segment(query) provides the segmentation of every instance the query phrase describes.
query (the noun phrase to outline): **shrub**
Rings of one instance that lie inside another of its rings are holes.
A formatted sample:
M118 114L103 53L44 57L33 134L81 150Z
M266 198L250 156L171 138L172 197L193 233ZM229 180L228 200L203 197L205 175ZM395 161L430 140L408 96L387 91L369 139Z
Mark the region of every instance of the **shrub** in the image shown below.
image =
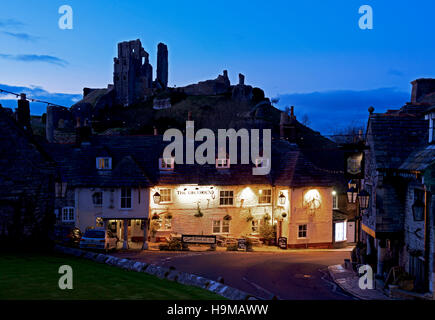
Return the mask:
M227 246L226 250L229 251L238 251L238 245L236 244L231 244Z

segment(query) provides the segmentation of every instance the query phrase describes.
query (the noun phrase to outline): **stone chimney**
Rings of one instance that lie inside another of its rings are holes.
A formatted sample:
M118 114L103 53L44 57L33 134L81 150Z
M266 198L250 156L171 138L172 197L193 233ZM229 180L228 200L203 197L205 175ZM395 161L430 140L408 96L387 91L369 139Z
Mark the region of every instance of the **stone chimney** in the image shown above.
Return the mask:
M415 80L411 82L412 86L411 103L415 104L421 102L425 95L435 92L435 79L427 78L421 78Z
M243 74L239 73L239 85L244 85L245 83L245 76Z
M88 119L85 119L83 127L81 124L81 118L77 116L76 121L76 145L79 146L87 144L90 144L90 139L92 134L92 130Z
M158 43L157 54L157 71L156 69L157 76L157 80L161 85L163 88L167 88L168 82L168 49L166 45L162 43Z
M25 130L31 133L32 133L32 130L30 120L30 109L29 102L26 98L26 94L22 93L20 95L20 99L18 100L17 117L17 122L22 125Z

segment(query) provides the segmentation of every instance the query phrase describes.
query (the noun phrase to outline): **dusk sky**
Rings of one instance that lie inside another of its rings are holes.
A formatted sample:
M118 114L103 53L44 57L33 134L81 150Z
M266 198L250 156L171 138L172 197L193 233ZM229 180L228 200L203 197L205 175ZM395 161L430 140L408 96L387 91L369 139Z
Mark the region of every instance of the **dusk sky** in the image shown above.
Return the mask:
M30 1L16 0L2 2L0 17L0 88L25 87L39 91L41 97L58 99L60 94L82 94L82 87L105 87L112 82L113 62L118 42L140 38L155 70L157 44L164 41L169 47L169 86L180 86L215 77L227 68L232 83L236 83L238 72L245 74L247 84L263 88L268 97L282 96L278 107L294 104L297 115L307 114L313 127L325 133L336 119L333 112L346 112L344 122L367 117L367 107L371 104L379 111L400 107L410 96L410 81L417 78L435 76L435 44L428 30L435 30L435 1L373 1L354 0L332 1L147 1ZM372 5L374 20L373 30L361 30L358 26L359 17L358 8L366 4ZM62 30L58 28L59 7L66 4L73 8L73 30ZM46 106L33 104L32 113L41 114ZM77 100L79 96L69 96L70 102ZM343 97L349 97L349 102L343 101Z

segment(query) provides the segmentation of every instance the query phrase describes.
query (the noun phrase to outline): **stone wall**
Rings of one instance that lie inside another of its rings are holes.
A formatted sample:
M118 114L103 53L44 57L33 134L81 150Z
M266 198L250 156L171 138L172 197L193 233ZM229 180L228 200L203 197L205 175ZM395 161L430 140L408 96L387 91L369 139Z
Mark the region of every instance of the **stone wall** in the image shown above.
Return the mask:
M31 247L46 245L52 234L54 222L53 206L54 196L54 173L53 164L40 147L33 141L31 136L27 136L21 127L12 119L0 110L0 152L1 156L0 167L1 176L0 181L0 235L3 239L0 243L6 245Z

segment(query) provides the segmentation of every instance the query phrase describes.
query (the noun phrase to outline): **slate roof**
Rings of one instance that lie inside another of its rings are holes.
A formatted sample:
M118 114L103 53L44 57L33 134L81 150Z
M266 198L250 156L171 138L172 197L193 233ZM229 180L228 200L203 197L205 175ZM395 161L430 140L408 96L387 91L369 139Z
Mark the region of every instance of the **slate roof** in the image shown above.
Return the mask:
M389 112L381 114L371 114L369 118L367 137L367 141L374 155L376 165L376 169L398 169L402 164L415 149L421 147L427 141L428 129L428 123L420 113L416 114L412 114L395 112Z
M399 169L403 170L412 171L423 171L430 165L435 162L435 145L427 145L413 152L404 162Z
M272 140L272 168L269 175L252 175L253 164L232 164L229 169L216 169L215 165L182 164L175 164L174 171L159 171L158 160L162 156L164 148L169 142L163 142L161 136L93 136L89 145L83 145L78 148L74 145L46 144L46 148L58 164L60 175L73 186L80 187L99 186L103 187L138 186L143 187L155 185L189 184L208 185L225 185L268 184L294 187L311 186L333 186L333 180L330 175L310 162L296 145L284 140ZM107 156L112 157L112 170L96 170L96 157Z

